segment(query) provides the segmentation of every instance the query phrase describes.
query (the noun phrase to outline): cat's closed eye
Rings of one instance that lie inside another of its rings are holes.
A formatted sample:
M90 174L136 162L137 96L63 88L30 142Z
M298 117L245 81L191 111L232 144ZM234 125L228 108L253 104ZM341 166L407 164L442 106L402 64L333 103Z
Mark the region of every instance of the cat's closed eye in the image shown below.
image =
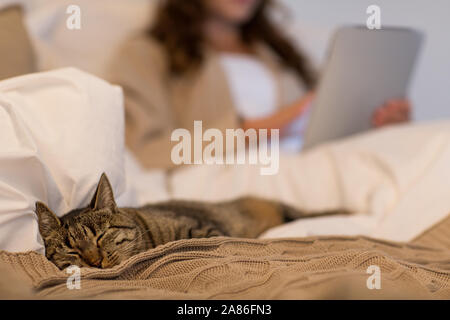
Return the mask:
M125 239L122 239L118 241L115 242L115 246L116 244L117 246L123 244L127 242L131 242L131 240L127 239L123 238Z
M136 229L136 226L126 225L112 225L111 224L110 229L127 229L132 230Z
M97 243L97 247L100 247L100 243L101 239L105 236L106 232L104 233L102 233L102 234L98 236L96 241Z
M67 252L67 255L75 256L79 258L80 258L80 254L76 251L71 251Z

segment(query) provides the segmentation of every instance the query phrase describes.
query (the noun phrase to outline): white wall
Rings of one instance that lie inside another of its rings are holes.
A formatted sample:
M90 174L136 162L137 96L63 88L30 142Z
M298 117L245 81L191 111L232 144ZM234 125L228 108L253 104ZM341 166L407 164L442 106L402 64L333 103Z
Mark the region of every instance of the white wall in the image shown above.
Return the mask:
M321 41L319 45L322 49L326 48L327 37L331 30L342 24L365 24L367 17L366 10L369 5L374 4L381 6L382 25L403 26L413 27L425 32L427 38L416 71L415 77L411 85L410 97L415 107L415 118L419 120L450 118L450 0L444 0L320 0L282 0L292 10L293 16L297 20L296 27L303 36L310 37L306 33L311 27L323 29L315 41ZM308 26L302 32L302 25Z

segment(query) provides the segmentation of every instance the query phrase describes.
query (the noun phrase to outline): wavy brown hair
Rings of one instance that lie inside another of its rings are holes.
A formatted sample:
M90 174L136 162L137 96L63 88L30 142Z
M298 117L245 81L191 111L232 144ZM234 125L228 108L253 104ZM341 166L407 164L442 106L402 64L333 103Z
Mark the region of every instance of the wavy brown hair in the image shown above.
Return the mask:
M199 66L203 61L203 46L204 42L203 25L208 13L202 0L164 0L160 4L156 14L156 22L149 30L149 35L157 39L165 47L168 57L170 69L173 74L182 74ZM309 90L316 85L316 74L312 69L307 59L303 53L297 50L294 46L270 19L268 15L268 9L273 4L271 0L262 0L260 5L251 19L241 26L241 34L243 41L250 44L257 43L264 43L276 53L283 64L289 68L293 69Z

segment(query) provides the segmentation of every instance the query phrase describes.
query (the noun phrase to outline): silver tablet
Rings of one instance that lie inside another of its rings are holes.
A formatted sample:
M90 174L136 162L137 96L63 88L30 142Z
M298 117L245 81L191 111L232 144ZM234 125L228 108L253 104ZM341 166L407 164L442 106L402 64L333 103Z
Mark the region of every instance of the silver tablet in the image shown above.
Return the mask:
M305 136L304 148L308 148L321 143L355 134L372 128L371 123L373 111L390 99L406 97L411 77L423 38L419 32L402 28L390 28L378 30L370 30L364 27L345 27L338 30L335 35L330 48L328 60L321 78L319 84Z

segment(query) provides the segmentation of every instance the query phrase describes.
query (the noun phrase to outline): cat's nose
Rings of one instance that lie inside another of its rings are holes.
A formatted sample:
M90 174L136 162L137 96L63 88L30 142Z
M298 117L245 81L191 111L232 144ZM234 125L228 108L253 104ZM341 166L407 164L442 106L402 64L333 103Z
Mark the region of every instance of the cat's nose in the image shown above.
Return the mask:
M99 255L93 254L95 255L90 255L84 259L86 260L86 261L90 266L100 268L102 264L102 260L103 260L101 256Z
M103 258L102 254L99 249L95 246L88 244L90 243L85 243L82 247L82 254L84 259L90 266L95 267L101 267L102 262Z
M100 258L94 261L91 261L91 266L96 267L98 268L102 266L102 258Z

